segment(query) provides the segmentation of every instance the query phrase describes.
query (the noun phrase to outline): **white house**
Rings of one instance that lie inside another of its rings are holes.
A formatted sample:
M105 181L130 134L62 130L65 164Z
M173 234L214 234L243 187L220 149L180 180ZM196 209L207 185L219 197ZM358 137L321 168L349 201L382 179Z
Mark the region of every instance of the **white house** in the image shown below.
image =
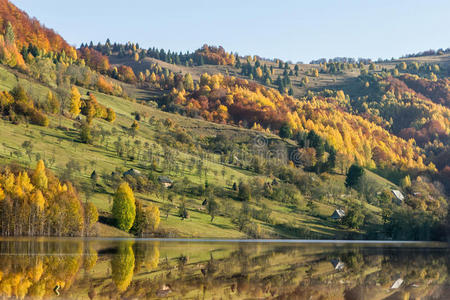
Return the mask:
M339 208L340 209L336 209L331 216L332 219L337 220L341 219L341 218L345 217L345 212L344 210Z
M401 191L394 189L392 190L391 191L394 196L397 203L399 204L403 203L403 202L405 198Z

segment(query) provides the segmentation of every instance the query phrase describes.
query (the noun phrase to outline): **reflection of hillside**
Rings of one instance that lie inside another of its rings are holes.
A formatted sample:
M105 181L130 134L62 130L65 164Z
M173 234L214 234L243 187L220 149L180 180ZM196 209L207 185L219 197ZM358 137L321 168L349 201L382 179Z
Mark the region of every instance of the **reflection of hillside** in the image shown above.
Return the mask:
M0 297L11 297L39 299L54 296L54 286L59 285L61 296L65 298L91 299L150 298L170 297L188 299L209 298L251 299L258 298L281 299L403 299L408 296L412 299L433 297L438 299L447 293L449 288L447 275L448 253L442 249L392 248L352 246L342 247L324 245L315 245L236 243L179 243L173 242L115 241L67 242L0 242ZM398 289L389 289L399 277L404 281Z

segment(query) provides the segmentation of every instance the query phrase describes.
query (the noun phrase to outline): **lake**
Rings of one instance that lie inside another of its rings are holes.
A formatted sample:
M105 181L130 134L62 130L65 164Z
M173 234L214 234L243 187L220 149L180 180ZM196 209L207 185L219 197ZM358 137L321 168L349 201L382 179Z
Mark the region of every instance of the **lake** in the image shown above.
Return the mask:
M369 242L363 243L332 241L254 241L166 240L38 238L39 239L16 238L12 239L0 239L0 299L157 299L161 298L176 299L450 299L450 251L447 244L431 243Z

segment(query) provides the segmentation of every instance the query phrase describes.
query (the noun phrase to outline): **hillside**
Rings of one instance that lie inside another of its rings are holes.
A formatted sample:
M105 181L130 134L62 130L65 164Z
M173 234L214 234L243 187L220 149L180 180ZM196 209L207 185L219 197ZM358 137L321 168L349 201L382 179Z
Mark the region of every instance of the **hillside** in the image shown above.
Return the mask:
M26 174L43 164L62 181L52 196L70 192L70 203L79 208L78 228L67 234L118 235L117 227L139 236L241 238L301 238L444 239L447 217L450 170L450 111L449 107L450 83L445 54L432 63L421 58L376 63L366 60L322 61L318 64L293 64L276 60L270 61L254 57L240 57L221 48L205 45L193 53L174 53L153 48L141 49L135 44L117 44L81 45L76 53L68 48L62 37L47 29L8 2L3 0L6 24L4 35L0 36L0 127L0 156L5 175L0 184L0 198L9 213L13 204L19 205L22 214L31 209L36 215L36 227L53 215L61 225L60 206L46 207L41 215L39 191L47 196L47 187L29 186ZM90 230L91 216L82 209L91 203L97 208L99 217L91 205L92 218L101 222ZM346 214L333 221L332 212L342 207ZM30 44L34 34L40 36L44 44ZM23 31L33 25L36 31Z
M239 143L251 144L260 138L260 133L236 127L211 123L162 112L153 108L118 98L91 91L101 104L111 107L116 111L117 118L113 126L103 120L94 126L99 133L94 145L80 144L71 120L67 119L59 120L57 116L50 117L50 126L46 128L29 124L13 125L6 121L1 121L2 130L0 136L3 141L0 157L6 163L12 160L21 164L34 166L35 157L42 157L56 173L67 176L79 183L80 191L85 190L90 184L89 176L95 170L102 178L95 190L86 195L99 209L101 215L108 215L111 208L110 198L114 191L113 187L108 185L106 179L111 172L133 168L146 173L150 172L148 159L142 154L140 159L132 161L116 156L113 144L120 138L135 145L135 141L139 141L142 148L148 143L158 164L155 174L170 176L183 187L186 178L192 188L201 187L205 182L214 187L223 208L239 210L241 202L233 200L232 189L233 182L259 180L263 181L274 180L247 169L221 163L218 155L202 151L195 154L188 148L200 146L182 144L173 150L172 161L166 161L164 150L172 133L160 125L169 118L173 121L176 127L187 131L193 139L213 137L219 134ZM333 238L346 235L346 229L338 227L326 218L332 213L334 205L341 202L318 203L318 217L309 216L306 199L300 198L293 203L281 203L264 200L255 200L251 206L257 210L261 207L269 207L272 225L260 220L265 237L295 237L286 231L294 225L311 228L311 236ZM191 217L187 220L180 219L175 208L170 211L168 219L161 219L161 230L170 236L193 237L226 237L235 238L243 236L231 222L232 214L220 213L212 224L206 209L200 204L204 201L201 196L189 193L187 201ZM171 195L177 195L178 191L160 195L158 190L137 193L137 197L147 203L155 203L161 208ZM124 131L133 121L135 112L149 116L140 122L139 132L135 138L131 138ZM44 99L48 92L48 88L30 81L20 75L19 84L42 94L40 98ZM11 89L16 85L14 74L5 69L1 69L2 88ZM196 165L202 161L207 171L207 178L190 168L192 160ZM283 146L284 142L278 136L264 135L275 146ZM31 141L33 148L31 158L26 154L22 146L25 141ZM323 182L332 185L343 181L342 176L335 175ZM176 196L172 203L176 208L182 199ZM213 156L206 160L201 159L203 155ZM379 210L368 205L375 213ZM279 226L284 223L289 223L288 227ZM108 133L102 136L100 130ZM118 133L111 135L115 129ZM225 203L231 201L231 206ZM334 192L339 193L339 189Z
M71 46L58 34L54 30L47 28L40 24L40 22L34 18L30 18L25 12L19 9L7 0L0 0L0 31L2 34L7 32L8 23L10 23L14 29L14 33L15 35L17 48L22 51L22 47L36 47L36 50L39 49L49 52L53 51L59 53L63 51L69 56L76 59L76 50Z

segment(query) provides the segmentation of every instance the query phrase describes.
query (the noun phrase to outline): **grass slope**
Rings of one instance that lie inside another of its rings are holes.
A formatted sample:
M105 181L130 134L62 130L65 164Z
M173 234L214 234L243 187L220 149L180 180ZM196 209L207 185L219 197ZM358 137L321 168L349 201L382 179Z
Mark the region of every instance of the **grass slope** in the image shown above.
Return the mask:
M33 167L36 163L36 155L48 160L55 160L48 167L59 175L65 172L67 162L74 160L80 163L82 169L74 174L75 180L83 184L89 184L89 177L94 169L99 174L109 174L119 168L123 170L135 168L145 173L149 170L141 163L121 160L115 153L113 144L117 137L107 137L104 143L97 142L93 145L81 144L78 139L78 133L73 127L74 121L65 117L50 116L50 126L46 128L27 124L13 125L8 121L0 119L0 163L16 162ZM96 119L93 125L110 131L114 128L119 132L130 127L134 118L131 113L138 112L145 113L158 120L164 120L169 117L181 127L189 130L199 136L214 136L219 133L232 137L244 137L253 138L260 133L232 126L217 124L163 112L154 108L120 98L90 91L94 93L99 103L113 108L117 115L116 121L112 124L105 121ZM336 207L342 203L336 200L317 203L319 214L315 217L309 215L303 210L295 210L288 205L263 199L272 211L272 217L276 225L260 223L265 237L295 238L293 234L280 225L288 223L294 225L309 226L312 237L323 238L345 238L350 232L328 218ZM191 218L183 220L176 216L177 209L172 210L167 220L162 216L160 227L168 236L187 237L244 238L245 234L239 231L230 218L219 216L211 224L210 217L201 205L203 199L198 197L188 197L187 202ZM224 187L226 191L231 191L231 182L250 179L260 175L222 163L213 157L206 162L208 169L208 183ZM10 90L20 82L33 97L43 102L50 89L22 76L16 76L8 69L1 67L0 72L0 89ZM187 162L193 159L199 159L196 154L190 151L177 151L174 157L175 163L181 165L182 173L176 174L160 169L158 175L162 174L167 175L179 182L186 176L192 183L203 184L205 179L188 168ZM159 157L163 157L163 150L158 141L161 128L146 121L141 121L137 137L143 144L147 142ZM105 189L88 196L102 214L108 214L111 208L114 189L101 182ZM136 197L147 203L153 203L161 207L163 203L156 193L141 194L137 193ZM102 236L121 236L125 234L104 225L99 225L98 234ZM21 146L24 141L31 141L34 146L32 158L27 156ZM224 197L220 202L239 209L242 203ZM378 208L366 204L366 208L375 213L380 213ZM380 177L379 182L386 186L394 186ZM332 180L343 181L343 176L334 175ZM136 90L135 92L145 96L146 91ZM181 200L175 199L174 205L178 206ZM88 90L80 88L80 93L85 94ZM269 134L268 138L280 139ZM134 138L126 137L133 144ZM251 207L256 207L256 203L251 203Z

